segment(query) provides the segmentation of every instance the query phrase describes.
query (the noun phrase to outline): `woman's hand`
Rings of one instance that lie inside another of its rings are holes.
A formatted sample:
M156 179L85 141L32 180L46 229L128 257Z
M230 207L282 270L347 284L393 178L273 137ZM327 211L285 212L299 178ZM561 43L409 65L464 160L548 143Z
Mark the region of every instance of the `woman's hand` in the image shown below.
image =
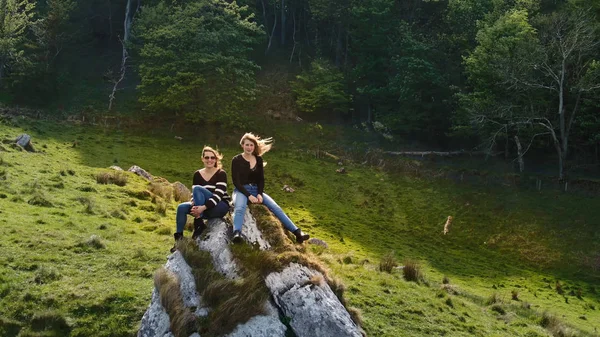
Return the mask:
M249 201L254 204L260 203L259 199L256 197L252 195L251 194L248 198Z
M191 209L190 213L196 218L200 217L203 211L204 212L206 210L206 206L202 205L200 206L193 206Z
M262 204L263 202L263 196L260 194L257 195L258 203Z

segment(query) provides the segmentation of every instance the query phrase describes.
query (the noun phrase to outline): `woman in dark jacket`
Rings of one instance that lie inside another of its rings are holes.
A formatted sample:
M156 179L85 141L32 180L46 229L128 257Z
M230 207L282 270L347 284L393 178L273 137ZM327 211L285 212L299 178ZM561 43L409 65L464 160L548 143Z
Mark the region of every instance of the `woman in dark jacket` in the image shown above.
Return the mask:
M243 153L236 155L232 160L232 168L231 170L234 187L234 222L233 242L237 243L242 241L242 237L241 233L244 216L248 201L255 204L263 204L279 219L286 229L295 234L297 243L301 243L309 239L309 235L303 233L289 218L271 197L264 193L264 173L263 169L264 165L261 155L269 151L271 147L271 138L266 139L262 139L251 133L247 133L239 140L243 150Z

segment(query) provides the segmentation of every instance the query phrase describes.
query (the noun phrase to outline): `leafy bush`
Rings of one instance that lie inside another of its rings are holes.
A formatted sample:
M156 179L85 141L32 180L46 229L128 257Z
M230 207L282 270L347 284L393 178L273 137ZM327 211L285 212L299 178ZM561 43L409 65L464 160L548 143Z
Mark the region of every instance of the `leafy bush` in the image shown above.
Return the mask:
M347 91L345 84L343 73L325 59L316 59L312 63L309 71L301 74L296 77L296 81L292 83L292 87L293 91L296 96L296 103L302 111L309 113L316 113L324 111L331 111L337 113L346 113L349 109L351 98Z
M407 260L404 264L403 272L403 276L406 281L415 282L419 282L424 280L423 274L422 273L421 268L418 262L413 260Z
M395 255L396 254L392 251L384 255L381 259L379 265L379 270L383 272L391 273L396 266L397 268L398 264Z
M97 183L102 184L114 184L118 186L125 186L128 181L128 177L126 173L122 171L111 171L107 172L99 173L96 176Z

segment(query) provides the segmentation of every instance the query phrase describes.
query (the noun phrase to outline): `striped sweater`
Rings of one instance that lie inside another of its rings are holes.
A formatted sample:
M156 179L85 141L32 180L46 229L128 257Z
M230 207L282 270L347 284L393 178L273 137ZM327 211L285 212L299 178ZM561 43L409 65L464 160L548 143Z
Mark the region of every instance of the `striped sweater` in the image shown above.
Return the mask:
M227 173L223 170L219 169L208 181L203 178L199 171L195 171L193 178L193 185L200 185L208 190L213 193L213 196L206 201L205 205L208 210L214 207L222 200L229 203L230 198L227 192Z

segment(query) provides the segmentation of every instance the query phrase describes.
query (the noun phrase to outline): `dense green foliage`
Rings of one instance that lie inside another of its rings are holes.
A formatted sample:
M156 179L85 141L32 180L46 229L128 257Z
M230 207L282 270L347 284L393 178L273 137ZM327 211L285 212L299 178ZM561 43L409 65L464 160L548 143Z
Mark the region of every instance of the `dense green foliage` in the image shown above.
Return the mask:
M259 67L248 58L253 46L262 33L255 23L251 22L248 16L242 17L241 10L234 1L230 4L217 0L193 1L182 5L174 5L167 1L160 2L155 6L145 8L138 20L135 32L141 46L139 54L140 100L149 112L169 112L185 115L188 120L229 123L234 125L240 123L242 106L254 97L255 72Z
M0 3L0 99L7 103L30 104L64 113L104 113L110 96L111 113L149 116L196 123L200 121L241 126L248 113L260 113L265 104L252 104L256 97L265 97L264 87L256 86L256 71L286 64L293 76L289 85L294 94L295 111L283 111L314 120L372 127L376 123L397 141L413 141L440 148L455 146L505 154L506 159L552 154L558 164L557 177L567 178L572 167L597 163L600 150L597 107L600 84L598 31L600 8L597 1L569 0L502 0L398 1L388 0L239 0L235 1L209 0L148 0L135 2L130 0L76 2L72 0L5 0Z

